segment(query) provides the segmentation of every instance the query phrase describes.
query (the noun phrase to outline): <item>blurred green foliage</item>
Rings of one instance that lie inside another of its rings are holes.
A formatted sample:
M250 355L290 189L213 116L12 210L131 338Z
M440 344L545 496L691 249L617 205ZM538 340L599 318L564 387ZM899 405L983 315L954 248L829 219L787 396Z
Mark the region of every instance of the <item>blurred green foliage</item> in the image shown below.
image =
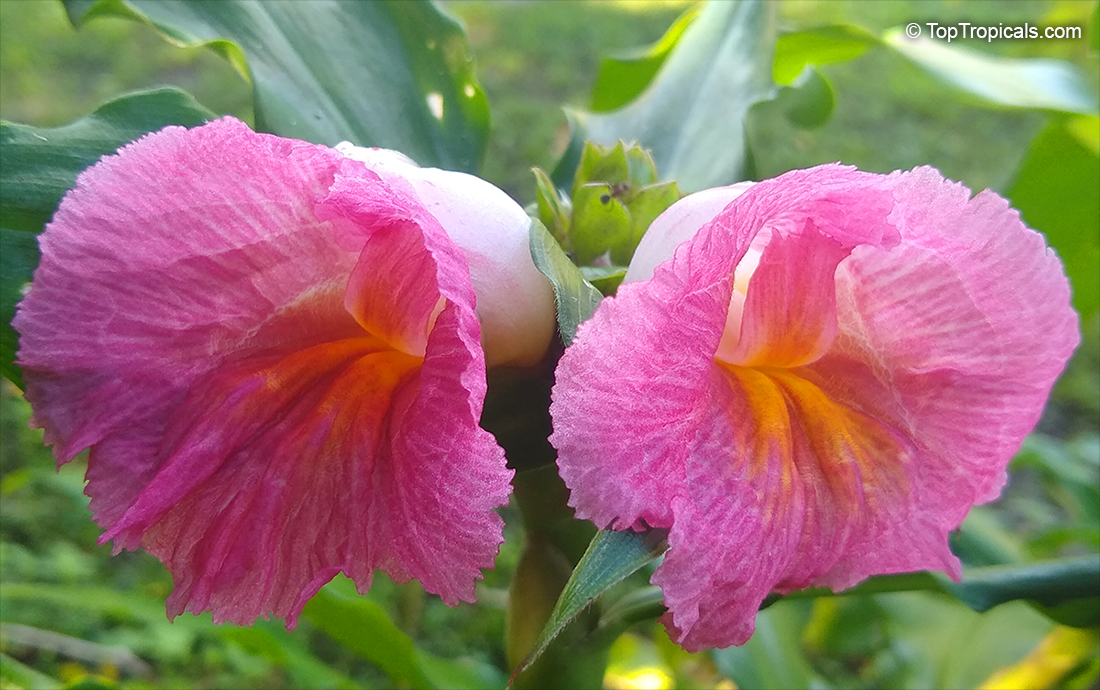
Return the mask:
M292 635L277 622L262 621L252 628L212 625L207 616L165 620L163 603L172 585L162 566L143 552L110 556L88 514L81 458L57 471L39 432L26 429L30 410L13 386L3 383L0 394L0 687L103 687L162 688L499 686L506 663L503 650L505 590L520 557L518 512L506 508L506 544L478 593L479 604L450 609L415 585L397 585L379 575L357 618L317 625L307 614ZM646 672L682 687L805 687L973 687L1062 630L1024 603L1007 604L982 616L931 592L780 602L760 615L757 635L745 647L698 654L681 651L654 623L639 626L612 647L607 687L626 687ZM873 50L856 61L823 66L837 99L831 119L816 129L800 128L764 105L754 111L749 132L759 178L837 159L878 173L927 163L976 190L987 187L1006 193L1032 141L1048 120L1039 112L976 108L897 55ZM569 138L561 104L586 107L602 56L656 42L686 6L680 2L477 2L445 3L465 24L495 122L482 174L523 203L536 199L532 165L550 169ZM208 50L171 47L145 25L107 17L74 32L60 4L51 0L0 1L0 118L41 126L65 125L121 92L167 84L183 87L209 109L251 121L250 88L230 65ZM1084 344L1056 388L1043 421L1011 465L1011 480L1000 502L974 509L955 541L966 565L1021 562L1100 551L1100 316L1083 322ZM790 29L851 22L873 33L910 22L1086 25L1097 3L1066 0L968 3L785 0L780 24ZM1096 86L1100 66L1084 41L981 41L966 46L1000 55L1057 57L1078 63ZM397 670L401 658L376 659L355 644L363 622L380 611L411 642L393 654L413 654L421 673ZM1096 654L1088 652L1052 682L1073 688L1097 683ZM36 629L90 644L79 657L42 643ZM340 580L325 596L347 597L348 583Z

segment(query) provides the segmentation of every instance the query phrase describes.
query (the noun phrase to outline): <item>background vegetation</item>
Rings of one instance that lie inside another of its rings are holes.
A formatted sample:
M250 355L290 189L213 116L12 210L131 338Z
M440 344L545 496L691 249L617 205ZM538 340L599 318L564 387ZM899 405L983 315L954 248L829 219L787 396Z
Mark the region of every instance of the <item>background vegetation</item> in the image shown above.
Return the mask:
M412 584L397 587L380 575L372 592L345 625L321 624L325 596L291 636L276 622L262 622L250 629L211 625L208 616L164 620L163 602L172 585L162 566L143 552L111 556L87 514L82 458L57 471L39 432L27 429L29 410L16 388L4 381L0 404L0 687L105 687L164 688L501 686L506 588L519 554L516 514L508 511L510 530L495 571L488 572L477 605L450 610ZM1097 682L1096 636L1066 632L1021 602L981 615L929 593L907 593L780 603L761 615L757 636L744 648L693 655L678 650L655 625L625 635L613 650L608 687L653 687L658 682L685 687L975 687L1003 667L1025 661L1040 642L1078 648L1075 665L1043 681L1081 688ZM838 97L832 119L816 130L797 129L766 104L757 107L749 124L759 177L838 159L878 173L927 163L976 190L988 187L1004 192L1046 116L1038 112L977 108L892 53L876 50L854 61L824 67ZM535 198L530 166L551 169L569 137L560 105L586 106L601 55L656 41L685 7L681 2L451 2L446 6L464 21L495 122L482 173L524 204ZM60 4L48 0L0 1L0 118L42 126L64 125L123 92L163 84L182 86L212 110L251 120L249 87L226 62L208 50L175 48L146 26L118 19L99 19L74 32ZM956 548L970 566L1100 552L1100 507L1095 473L1100 469L1100 323L1094 313L1084 324L1085 342L1058 386L1042 422L1012 466L1012 480L1001 502L974 511ZM1095 3L1040 1L994 2L878 2L787 0L780 11L785 25L796 29L837 22L853 23L874 32L915 21L1084 25ZM998 41L966 45L989 53L1064 58L1081 65L1095 85L1100 69L1085 41ZM404 635L382 654L365 646L391 644L365 627L383 615ZM344 597L348 588L339 582L326 597Z

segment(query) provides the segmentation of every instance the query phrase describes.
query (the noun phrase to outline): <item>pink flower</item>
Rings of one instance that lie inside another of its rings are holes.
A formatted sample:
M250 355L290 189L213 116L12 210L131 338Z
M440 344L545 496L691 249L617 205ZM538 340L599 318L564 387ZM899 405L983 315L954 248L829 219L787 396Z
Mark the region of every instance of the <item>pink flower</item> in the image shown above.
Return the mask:
M62 464L90 445L87 488L94 516L117 549L143 547L164 562L176 580L167 613L213 611L214 620L248 624L260 616L286 617L291 627L308 598L341 570L366 592L378 567L400 582L415 578L450 605L472 600L480 569L492 566L502 538L502 521L493 509L506 503L511 473L494 438L478 426L485 390L485 364L530 364L541 358L553 333L553 297L527 251L528 217L502 191L470 175L419 168L397 153L341 146L341 150L256 133L229 117L191 130L172 127L143 138L84 172L41 237L42 261L14 323L21 335L20 359L34 416Z
M1005 465L1038 419L1052 384L1078 341L1076 314L1069 307L1069 288L1058 258L998 195L988 191L975 196L928 168L882 176L830 164L750 185L710 190L683 199L654 222L634 257L628 278L645 281L625 284L581 328L559 364L551 409L561 472L579 516L613 529L668 528L670 548L652 580L664 590L669 633L688 650L742 644L752 635L757 608L770 591L785 592L813 585L844 589L871 575L930 569L960 577L960 565L946 541L973 504L994 499L1006 480Z

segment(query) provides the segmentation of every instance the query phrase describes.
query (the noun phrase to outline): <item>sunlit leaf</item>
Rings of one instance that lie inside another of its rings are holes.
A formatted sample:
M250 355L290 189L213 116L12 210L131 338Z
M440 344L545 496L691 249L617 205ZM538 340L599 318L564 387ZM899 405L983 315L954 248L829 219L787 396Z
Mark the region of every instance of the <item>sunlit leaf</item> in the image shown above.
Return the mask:
M610 111L625 105L642 93L651 82L692 21L698 17L700 5L693 5L680 16L657 42L652 45L602 59L592 93L590 107L593 112Z
M174 124L194 127L216 116L188 95L176 89L161 89L120 97L101 106L93 113L68 125L57 128L38 128L0 121L0 154L4 158L0 171L0 322L0 373L21 386L20 372L13 362L17 344L16 334L10 325L17 304L38 262L37 235L52 216L64 194L74 186L77 175L104 155L113 153L121 146L147 133Z
M1100 208L1100 157L1095 140L1100 134L1100 117L1079 116L1075 118L1053 120L1035 137L1007 194L1028 225L1044 233L1050 245L1057 250L1072 284L1074 306L1084 316L1090 316L1100 305Z
M749 157L744 138L744 117L754 103L774 97L772 70L775 35L775 4L756 0L705 3L697 19L691 22L646 89L638 97L618 110L604 113L570 112L574 140L552 177L561 185L566 172L573 174L566 161L576 153L575 140L581 138L612 146L617 140L634 141L651 150L662 180L676 180L685 193L746 179Z
M1071 63L1050 59L1003 58L926 38L910 39L901 28L885 32L883 41L901 55L943 81L995 105L1076 113L1093 114L1098 112L1097 98L1081 70Z
M267 2L260 0L66 0L65 5L75 25L95 16L120 16L147 22L175 43L186 46L207 45L224 56L253 84L256 125L259 130L331 146L347 139L360 146L375 146L401 150L422 165L469 171L478 168L489 129L488 101L474 77L472 60L462 27L438 5L425 0L362 2Z
M830 25L780 35L777 39L773 69L773 80L780 85L790 85L805 71L806 66L817 66L850 60L860 56L879 43L879 39L861 28L850 25Z

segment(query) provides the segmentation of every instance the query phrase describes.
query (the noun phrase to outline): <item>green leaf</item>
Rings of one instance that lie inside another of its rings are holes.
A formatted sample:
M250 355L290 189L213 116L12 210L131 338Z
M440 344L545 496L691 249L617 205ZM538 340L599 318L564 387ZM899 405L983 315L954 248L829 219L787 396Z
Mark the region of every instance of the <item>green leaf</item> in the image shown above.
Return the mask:
M584 279L588 281L605 296L609 296L615 294L627 272L628 266L581 266L580 270Z
M434 687L419 665L416 647L411 639L395 625L382 607L366 598L345 596L331 587L322 588L306 605L302 613L309 621L353 652L375 664L397 684L419 689Z
M1050 245L1057 250L1072 284L1074 307L1087 319L1100 305L1100 222L1100 146L1095 141L1100 131L1100 117L1079 116L1074 118L1053 120L1033 140L1017 174L1008 191L1008 196L1028 225L1044 233Z
M562 195L546 173L537 167L531 169L536 179L536 204L539 219L559 243L565 241L568 236L572 214L572 206L570 200Z
M10 325L17 304L38 263L37 235L52 216L65 193L74 187L77 175L104 155L111 154L125 144L149 132L171 125L196 126L216 116L183 91L167 88L127 95L108 102L86 117L60 128L38 128L0 121L0 152L4 160L0 173L0 322L0 373L22 387L21 375L14 362L18 338Z
M304 645L305 639L287 632L280 623L269 624L265 620L250 627L227 626L219 629L222 637L236 643L248 653L265 658L277 666L286 669L291 684L297 688L324 690L336 688L349 690L359 687L352 679L314 656Z
M56 679L41 673L35 669L5 654L0 653L0 680L4 688L33 688L37 690L55 690L62 687L62 683Z
M602 59L591 97L590 108L593 112L611 111L625 105L642 93L651 82L692 21L699 15L700 5L694 5L681 14L660 40L649 46Z
M823 125L832 114L835 104L835 98L831 84L819 71L813 68L808 68L795 81L792 85L782 87L776 99L776 106L782 110L789 121L796 126L805 129L811 129Z
M635 100L615 111L604 113L567 112L575 129L572 136L612 146L617 140L634 141L651 150L662 180L676 180L682 190L688 193L745 179L748 173L749 154L744 139L744 119L752 104L775 96L772 72L775 31L775 4L758 0L705 3L697 19L688 26L651 83ZM553 176L559 185L569 166L564 162L575 154L573 142Z
M320 590L305 606L302 613L309 621L356 654L372 662L387 674L397 685L419 689L450 688L457 690L494 687L503 681L502 674L470 660L453 661L436 656L417 648L413 640L396 626L382 607L365 597L341 592L340 582L334 582Z
M604 296L587 281L539 220L533 218L530 230L530 246L534 264L549 280L554 290L559 328L564 344L570 345L579 325L592 316Z
M791 688L823 687L803 653L801 633L808 617L808 606L789 604L762 612L757 616L755 632L744 646L715 650L711 653L719 670L739 687L766 690L787 690Z
M514 671L513 678L529 666L539 657L562 630L600 595L658 557L667 549L664 530L653 530L646 532L603 530L595 536L565 586L543 631L534 647L522 664Z
M474 77L472 59L461 25L435 4L426 0L366 2L265 2L258 0L65 0L66 7L75 25L95 16L121 16L149 23L177 45L189 46L207 45L224 56L253 84L256 125L259 130L331 146L346 139L360 146L376 146L401 150L422 165L475 172L483 154L489 128L489 102Z
M808 67L846 61L859 57L869 49L879 44L879 39L861 28L850 25L830 25L781 35L777 38L773 68L773 80L780 85L791 85Z
M1079 68L1065 61L1045 59L1000 58L928 38L909 39L902 28L888 30L883 37L884 43L916 65L944 82L994 105L1096 115L1098 111L1097 95L1088 87L1088 81Z

